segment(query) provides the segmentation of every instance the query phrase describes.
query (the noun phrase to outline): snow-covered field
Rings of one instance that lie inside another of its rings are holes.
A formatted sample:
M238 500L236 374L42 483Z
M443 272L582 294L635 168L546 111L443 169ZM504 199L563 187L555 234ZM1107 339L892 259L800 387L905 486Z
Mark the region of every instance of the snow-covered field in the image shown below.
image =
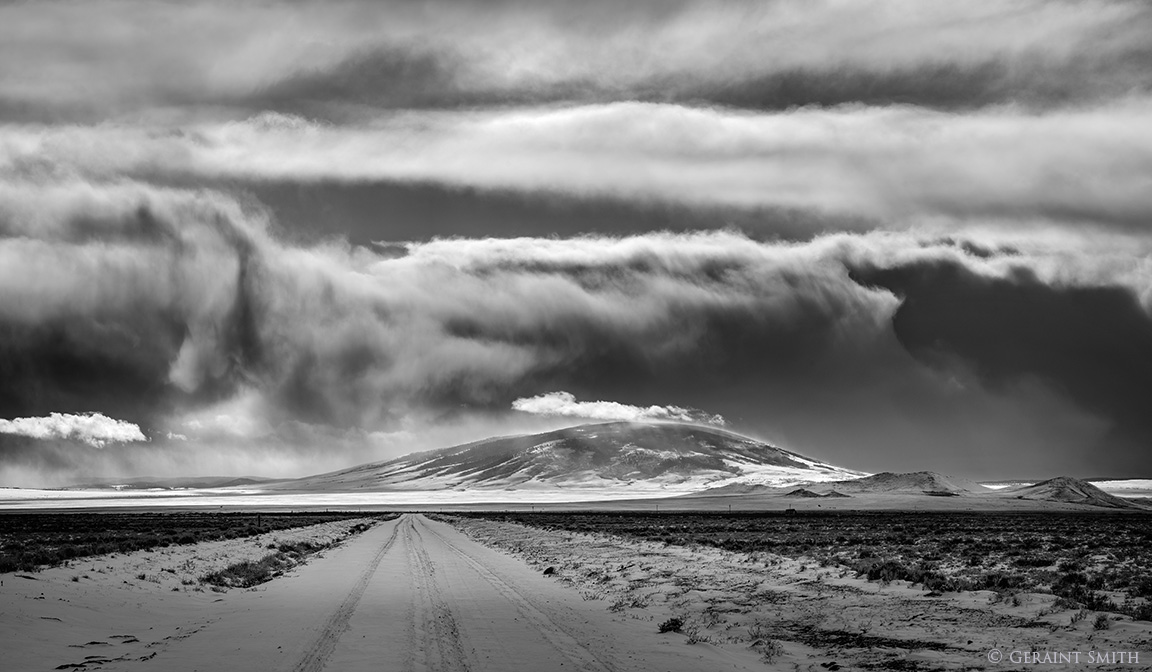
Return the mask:
M1011 656L1032 651L1081 652L1080 664L1045 664L1036 666L1056 670L1085 669L1089 653L1139 652L1140 666L1126 662L1092 665L1092 669L1122 670L1147 669L1147 652L1152 644L1152 623L1117 614L1087 613L1058 604L1055 595L1013 591L1012 595L984 590L937 594L902 580L885 583L865 580L844 567L764 552L732 552L713 547L692 547L626 539L606 534L552 530L478 518L450 517L451 523L482 543L511 552L538 569L554 568L554 579L608 609L654 626L674 616L681 619L685 639L727 650L748 650L762 656L760 669L816 671L843 669L965 670L1022 669ZM1098 616L1106 620L1107 628L1097 625Z
M255 487L204 489L46 489L0 488L0 510L22 510L76 508L210 508L231 507L305 508L414 507L495 504L523 505L638 500L671 497L701 491L700 484L658 485L634 483L596 487L555 486L501 490L489 488L426 491L418 490L333 492L295 492L266 490ZM1096 486L1109 493L1122 497L1152 497L1152 480L1143 479L1094 482ZM742 476L738 481L776 486L774 471L773 480L761 475L749 475L746 482Z
M901 669L946 670L987 669L988 654L1040 651L1137 652L1143 657L1152 645L1152 624L1120 614L1073 609L1044 593L973 591L934 593L903 581L868 582L843 565L761 551L739 552L542 528L475 518L405 514L349 538L268 583L249 589L212 589L199 585L198 577L232 563L261 556L272 543L343 537L354 519L271 533L263 536L85 558L43 572L0 573L0 618L5 669L148 670L262 669L306 672L405 669L496 671L538 670L546 660L556 669L628 672L646 671ZM1143 669L1123 662L1091 666L1103 670ZM658 633L660 623L679 618L678 632ZM1076 664L1057 664L1045 669L1082 669Z
M412 514L381 523L279 578L250 590L200 591L138 579L136 572L162 572L162 567L181 567L201 556L235 552L238 560L253 540L173 547L163 552L77 560L74 565L30 574L0 574L3 669L132 670L174 672L201 670L281 670L298 672L392 670L524 672L551 669L591 672L647 672L654 669L684 672L761 669L756 654L742 647L688 646L683 635L658 633L653 623L606 610L603 602L583 600L578 592L547 577L516 558L481 545L447 525Z
M584 502L668 497L683 493L675 490L566 488L553 488L546 490L494 490L355 492L321 492L293 493L262 491L253 489L235 490L211 489L120 491L109 489L87 490L8 489L0 489L0 509L23 510L73 508L122 508L137 507L158 508L173 507L210 509L240 507L334 508L355 509L359 507L386 506L409 507L505 503L515 504Z

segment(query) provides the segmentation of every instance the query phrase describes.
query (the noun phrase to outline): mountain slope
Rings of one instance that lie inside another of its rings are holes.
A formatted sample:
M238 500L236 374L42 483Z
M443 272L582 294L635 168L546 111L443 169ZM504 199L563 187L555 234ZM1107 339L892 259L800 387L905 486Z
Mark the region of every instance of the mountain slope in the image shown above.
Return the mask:
M390 461L369 464L272 486L282 490L407 490L605 488L693 490L717 483L742 482L778 485L852 478L860 475L731 432L688 424L615 422L580 426L539 434L494 438L454 447L412 454Z
M1001 491L1006 495L1022 499L1045 500L1117 508L1141 508L1139 504L1107 493L1089 482L1074 478L1061 476L1031 485Z

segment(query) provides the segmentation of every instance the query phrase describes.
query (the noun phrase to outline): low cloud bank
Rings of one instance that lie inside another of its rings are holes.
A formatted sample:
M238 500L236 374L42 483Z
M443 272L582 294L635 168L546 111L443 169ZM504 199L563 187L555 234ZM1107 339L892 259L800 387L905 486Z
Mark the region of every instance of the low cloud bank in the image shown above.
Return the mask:
M101 413L79 414L52 413L46 417L26 417L9 420L0 418L0 433L17 435L37 439L63 439L76 440L100 449L111 443L141 442L148 440L138 426L132 423L107 417Z
M526 398L515 399L512 404L513 410L545 416L567 416L601 420L620 421L669 420L725 426L726 422L722 416L708 414L702 411L674 406L665 406L653 405L645 407L636 406L609 401L577 401L573 394L561 391L557 391Z

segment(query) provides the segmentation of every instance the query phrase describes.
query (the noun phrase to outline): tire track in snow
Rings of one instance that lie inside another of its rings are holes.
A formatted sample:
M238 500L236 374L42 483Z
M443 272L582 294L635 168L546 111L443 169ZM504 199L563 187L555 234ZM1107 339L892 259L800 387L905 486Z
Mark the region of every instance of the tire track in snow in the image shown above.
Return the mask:
M409 564L414 582L414 611L410 619L411 647L408 669L425 672L467 672L468 668L464 651L460 643L459 628L454 616L436 581L434 565L424 546L423 538L415 524L415 517L410 516L406 520L404 536L408 552Z
M560 653L579 669L588 672L612 672L612 668L604 663L532 604L512 586L501 579L481 563L453 545L445 537L426 525L421 520L421 526L440 541L446 548L466 563L501 595L510 602L525 619Z
M395 541L400 527L398 522L389 537L369 562L349 593L321 629L317 641L307 650L302 658L293 669L293 672L321 672L330 656L347 627L348 623L378 566Z

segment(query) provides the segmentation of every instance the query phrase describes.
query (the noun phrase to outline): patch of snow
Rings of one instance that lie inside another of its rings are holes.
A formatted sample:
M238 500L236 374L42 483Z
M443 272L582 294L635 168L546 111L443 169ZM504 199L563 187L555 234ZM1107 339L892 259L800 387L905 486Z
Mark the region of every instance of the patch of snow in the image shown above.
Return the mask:
M1020 487L1032 485L1032 482L1013 482L1011 483L978 483L983 487L994 490L1001 490L1003 489Z
M1130 490L1152 490L1152 479L1125 479L1123 480L1117 480L1099 481L1093 482L1093 485L1105 491Z

